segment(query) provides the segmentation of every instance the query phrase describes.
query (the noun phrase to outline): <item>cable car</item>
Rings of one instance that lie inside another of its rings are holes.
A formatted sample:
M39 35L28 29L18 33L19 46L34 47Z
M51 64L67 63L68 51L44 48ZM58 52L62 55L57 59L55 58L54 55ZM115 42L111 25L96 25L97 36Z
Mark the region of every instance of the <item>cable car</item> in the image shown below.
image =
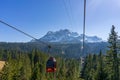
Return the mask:
M54 57L50 57L47 62L46 67L46 72L55 72L56 70L56 59Z

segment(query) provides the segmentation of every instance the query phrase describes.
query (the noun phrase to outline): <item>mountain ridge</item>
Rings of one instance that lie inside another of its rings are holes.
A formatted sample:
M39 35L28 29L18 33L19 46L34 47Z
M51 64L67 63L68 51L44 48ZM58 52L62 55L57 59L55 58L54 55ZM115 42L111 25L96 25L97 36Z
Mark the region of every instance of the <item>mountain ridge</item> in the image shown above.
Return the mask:
M51 42L64 43L77 43L82 42L83 38L83 34L78 34L77 32L73 32L67 29L61 29L61 30L53 32L54 31L48 31L44 36L37 40L40 40L38 41ZM85 35L85 42L93 43L98 42L105 42L102 40L103 39L96 36L89 36ZM32 40L32 42L37 42L34 40Z

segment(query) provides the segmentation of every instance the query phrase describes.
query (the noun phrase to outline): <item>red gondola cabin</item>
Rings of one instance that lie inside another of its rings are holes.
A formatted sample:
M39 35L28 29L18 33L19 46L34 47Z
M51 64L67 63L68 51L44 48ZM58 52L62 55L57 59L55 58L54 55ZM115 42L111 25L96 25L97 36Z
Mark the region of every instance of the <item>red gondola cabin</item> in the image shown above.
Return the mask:
M50 57L47 62L46 67L46 72L55 72L56 70L56 59L54 57Z

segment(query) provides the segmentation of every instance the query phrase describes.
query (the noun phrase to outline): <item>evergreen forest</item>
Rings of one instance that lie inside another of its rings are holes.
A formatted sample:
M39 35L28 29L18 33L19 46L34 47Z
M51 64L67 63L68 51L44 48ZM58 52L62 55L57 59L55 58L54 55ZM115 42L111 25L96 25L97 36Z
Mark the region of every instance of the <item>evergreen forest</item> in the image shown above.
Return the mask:
M119 64L120 58L120 40L119 40L117 32L116 33L115 28L113 25L112 28L110 32L108 40L108 44L106 53L103 53L102 49L99 50L99 54L97 54L89 53L89 54L85 56L85 59L84 64L82 69L81 66L81 62L80 58L68 58L57 55L49 55L44 52L43 52L38 49L33 49L28 52L29 51L16 50L8 48L10 49L6 49L2 48L0 50L0 59L1 61L5 61L5 64L3 68L0 72L0 80L120 80L120 70L119 72L120 66L120 62ZM48 59L50 56L54 56L56 58L57 64L57 68L56 72L52 73L50 73L46 72L46 63Z

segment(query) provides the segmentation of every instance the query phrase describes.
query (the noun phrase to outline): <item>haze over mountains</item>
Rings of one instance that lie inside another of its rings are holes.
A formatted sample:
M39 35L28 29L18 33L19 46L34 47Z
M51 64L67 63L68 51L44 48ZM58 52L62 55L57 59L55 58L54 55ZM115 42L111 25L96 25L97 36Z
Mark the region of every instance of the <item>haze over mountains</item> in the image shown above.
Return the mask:
M76 32L71 32L71 31L67 29L61 30L63 29L60 30L55 32L51 31L48 31L46 35L45 35L39 39L40 41L49 42L65 43L77 43L82 42L83 38L83 34L79 34ZM98 42L102 42L104 41L100 38L96 36L89 36L85 35L85 42L92 43ZM35 42L35 40L32 40L32 42Z

